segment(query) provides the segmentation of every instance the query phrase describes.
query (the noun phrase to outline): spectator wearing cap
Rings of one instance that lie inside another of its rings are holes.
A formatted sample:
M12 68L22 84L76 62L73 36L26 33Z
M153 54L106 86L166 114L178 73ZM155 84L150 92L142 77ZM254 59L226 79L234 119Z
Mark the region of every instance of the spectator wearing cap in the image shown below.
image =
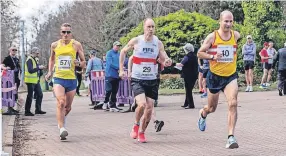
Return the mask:
M273 60L272 69L274 69L277 62L278 66L278 86L279 96L285 95L286 93L286 41L284 44L284 48L279 49L277 54L274 56Z
M270 69L273 63L273 58L277 53L276 49L274 48L273 47L274 44L271 40L269 43L268 41L268 46L267 53L269 57L268 60L268 64L269 68L268 70L268 74L266 78L266 85L267 87L270 86L270 81L272 77L272 70Z
M14 82L15 82L17 86L16 89L17 91L15 95L15 101L16 99L18 104L18 89L20 84L19 73L21 72L21 68L20 65L19 60L16 56L17 52L18 51L16 45L15 47L14 45L9 48L9 55L6 57L4 59L1 65L1 68L4 70L14 70ZM14 109L13 108L13 107L8 106L8 109L6 113L3 113L3 115L15 115L19 113L19 112Z
M96 50L91 50L90 53L90 58L88 62L86 71L85 76L85 77L89 77L90 75L90 71L95 70L101 70L105 69L103 67L103 61L99 58L96 56L97 52Z
M273 58L269 56L267 52L267 50L269 45L266 41L263 45L263 49L261 50L259 54L261 58L261 61L263 69L263 76L262 76L260 88L265 89L267 88L266 81L267 77L272 66L273 65L268 63L268 59L269 59Z
M256 45L252 39L252 37L251 35L247 35L247 42L243 45L242 50L244 64L245 76L246 81L247 85L246 92L252 92L253 90L253 86L252 88L253 82L253 69L255 64L256 54Z
M183 47L183 48L186 54L181 62L182 63L177 63L176 66L181 67L182 67L182 78L184 78L186 95L185 101L183 107L186 109L191 109L195 108L192 92L193 89L198 77L198 59L195 53L194 52L194 48L192 44L188 43Z
M91 79L90 72L90 71L94 70L101 71L104 69L103 62L101 59L96 56L97 52L96 50L92 50L88 53L90 53L90 58L88 62L86 71L85 76L85 80L87 80L87 78ZM96 104L92 102L92 98L90 95L90 97L92 104L90 105L94 105Z
M99 103L104 105L103 106L102 109L107 110L109 106L110 107L110 111L114 111L118 112L120 110L116 105L116 95L118 91L120 78L119 77L119 54L120 56L119 50L121 46L121 42L117 41L113 43L113 48L106 53L106 59L105 78L105 99L103 103Z
M36 102L35 109L35 114L46 114L46 112L42 111L41 107L43 95L39 80L39 72L40 70L46 68L43 66L38 64L35 58L39 53L39 48L35 47L33 47L30 52L30 54L27 58L25 65L25 84L26 82L28 92L25 105L25 116L34 116L34 115L31 111L31 106L33 97L33 93L34 91L37 92Z

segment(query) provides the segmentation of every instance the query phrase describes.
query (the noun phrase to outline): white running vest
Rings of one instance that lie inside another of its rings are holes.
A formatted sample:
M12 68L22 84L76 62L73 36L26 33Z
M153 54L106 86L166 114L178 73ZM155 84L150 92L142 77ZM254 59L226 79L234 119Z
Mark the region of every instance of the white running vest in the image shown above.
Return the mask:
M134 78L142 80L153 80L157 79L158 72L158 68L157 59L159 52L158 38L155 36L153 36L153 40L148 42L144 41L144 37L145 36L142 35L138 36L138 42L136 46L134 47L133 56L132 74L131 77Z

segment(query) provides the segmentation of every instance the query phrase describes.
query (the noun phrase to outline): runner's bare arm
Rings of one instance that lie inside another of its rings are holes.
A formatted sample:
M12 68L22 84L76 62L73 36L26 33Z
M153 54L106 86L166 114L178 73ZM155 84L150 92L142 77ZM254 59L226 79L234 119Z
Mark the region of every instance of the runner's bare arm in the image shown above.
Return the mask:
M164 62L168 59L170 59L167 54L164 48L164 46L162 42L160 40L158 45L159 47L159 58L158 62Z
M77 48L77 50L80 60L80 67L84 69L86 67L86 63L84 55L83 48L81 44L81 43L76 41L75 44Z
M234 34L236 42L240 39L240 33L236 31L234 31Z
M134 46L137 42L137 38L132 38L125 47L121 50L120 54L119 63L119 70L122 71L123 71L124 61L124 60L126 56L127 52L134 49Z
M133 59L133 55L132 54L129 58L128 63L128 78L131 78L132 72Z
M51 49L50 47L51 51L49 61L49 63L48 72L52 73L54 68L55 60L55 54L54 49L56 48L57 44L57 42L53 42L51 45Z
M162 63L162 59L161 61L159 57L157 60L157 62L163 65L164 61Z
M132 71L133 60L133 56L132 54L129 58L128 63L128 73L131 73Z
M214 57L211 55L206 53L211 46L212 42L213 43L215 35L216 34L212 33L208 35L204 41L197 54L198 58L203 59L211 59Z

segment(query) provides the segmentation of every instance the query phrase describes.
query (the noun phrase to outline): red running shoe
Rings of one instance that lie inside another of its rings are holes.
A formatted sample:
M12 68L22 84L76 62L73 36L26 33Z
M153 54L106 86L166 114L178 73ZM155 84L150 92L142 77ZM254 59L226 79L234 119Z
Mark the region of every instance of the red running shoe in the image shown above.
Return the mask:
M139 133L138 142L142 143L146 143L147 142L145 138L145 134L143 133Z
M134 125L130 134L131 138L136 139L137 139L138 135L139 127L139 125L135 124Z

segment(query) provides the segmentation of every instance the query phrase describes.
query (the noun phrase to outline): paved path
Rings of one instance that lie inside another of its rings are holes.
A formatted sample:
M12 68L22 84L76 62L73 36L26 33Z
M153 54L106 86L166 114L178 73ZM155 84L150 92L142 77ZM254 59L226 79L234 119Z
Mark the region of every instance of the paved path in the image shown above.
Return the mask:
M207 121L207 128L205 132L200 132L197 127L198 114L198 110L206 103L206 99L201 99L199 95L195 95L196 110L184 110L180 106L184 100L184 95L168 96L160 96L159 101L160 105L156 109L158 119L165 120L165 125L160 133L154 132L154 124L150 123L146 135L148 143L142 145L128 136L134 121L134 113L118 113L104 112L101 110L93 110L87 105L90 103L88 97L76 97L70 114L67 119L68 141L63 142L59 141L59 131L57 127L55 111L56 109L56 102L50 93L44 93L43 110L49 112L45 115L38 115L31 117L20 116L16 125L17 135L15 141L14 155L79 156L150 156L223 156L227 155L244 156L254 156L258 155L269 156L277 155L282 156L286 156L286 96L279 97L276 92L256 92L252 93L239 93L238 121L235 135L240 146L240 149L230 150L224 148L227 140L227 107L224 96L221 93L220 103L216 112L208 116Z

